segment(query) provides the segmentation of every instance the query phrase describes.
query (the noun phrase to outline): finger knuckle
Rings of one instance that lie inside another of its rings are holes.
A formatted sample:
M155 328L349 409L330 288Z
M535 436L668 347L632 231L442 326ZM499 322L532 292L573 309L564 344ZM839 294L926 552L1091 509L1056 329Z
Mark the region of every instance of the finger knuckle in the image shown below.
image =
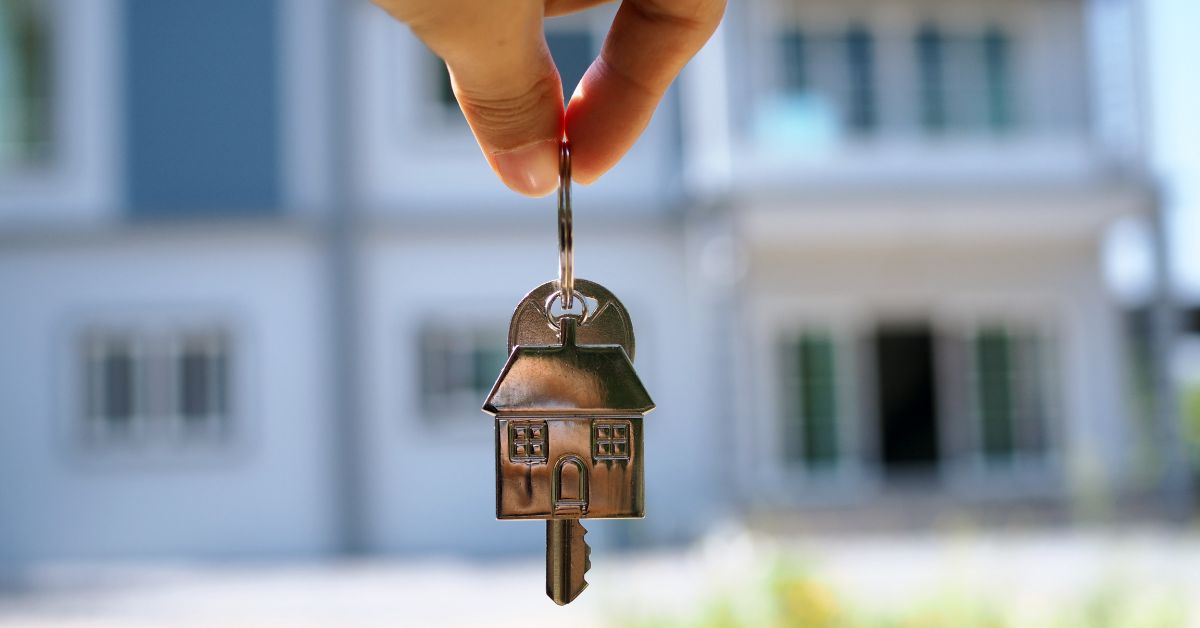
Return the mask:
M539 76L533 79L526 88L499 93L490 91L485 92L466 89L457 89L457 95L464 113L478 133L486 134L495 144L497 149L513 148L529 141L530 125L553 123L552 116L547 116L547 112L553 111L556 106L561 109L561 84L557 74Z

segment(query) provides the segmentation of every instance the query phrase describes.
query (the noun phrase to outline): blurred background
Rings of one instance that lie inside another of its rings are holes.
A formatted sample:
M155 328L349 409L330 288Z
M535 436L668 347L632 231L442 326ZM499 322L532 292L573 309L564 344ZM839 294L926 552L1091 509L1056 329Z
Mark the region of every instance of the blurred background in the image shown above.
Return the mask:
M494 179L457 109L442 65L403 27L363 0L0 0L0 623L17 626L509 625L832 626L1199 626L1200 290L1200 6L1192 0L746 0L731 3L723 26L673 87L635 149L597 184L575 188L576 272L613 290L629 308L638 336L638 370L659 407L646 421L646 520L590 522L591 589L562 610L543 597L543 524L494 520L493 421L478 409L504 361L508 317L521 296L557 273L553 199L520 199ZM569 93L598 51L614 11L611 6L548 22L546 36Z

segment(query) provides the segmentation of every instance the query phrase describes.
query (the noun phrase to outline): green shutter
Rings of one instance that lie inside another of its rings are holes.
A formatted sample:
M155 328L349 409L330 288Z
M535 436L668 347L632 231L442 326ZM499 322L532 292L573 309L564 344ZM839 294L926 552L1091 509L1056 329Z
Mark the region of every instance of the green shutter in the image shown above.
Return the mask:
M52 93L50 22L53 7L45 0L4 0L0 5L0 166L23 165L41 162L51 156L53 112Z
M847 121L850 129L858 133L866 134L874 131L878 125L878 116L875 85L875 42L873 34L857 24L845 33L844 42L849 83L849 99L847 111Z
M826 332L807 332L787 346L792 366L785 392L789 398L787 424L785 428L785 455L790 462L798 462L811 469L832 467L837 461L838 455L835 353L833 340Z
M993 132L1001 132L1009 130L1013 124L1013 116L1011 98L1011 79L1010 56L1011 42L1007 35L993 28L983 38L984 59L987 83L987 91L988 125Z
M788 31L781 34L779 42L783 72L783 88L788 93L797 94L804 93L809 87L809 81L807 73L807 49L808 45L804 33L797 31Z
M924 26L917 36L916 44L920 79L921 123L926 130L935 132L944 130L947 125L947 109L944 71L945 39L940 31L932 26Z
M1008 459L1013 452L1014 444L1012 361L1012 342L1007 332L999 328L985 328L978 333L975 340L978 402L982 431L982 447L985 457L990 460Z

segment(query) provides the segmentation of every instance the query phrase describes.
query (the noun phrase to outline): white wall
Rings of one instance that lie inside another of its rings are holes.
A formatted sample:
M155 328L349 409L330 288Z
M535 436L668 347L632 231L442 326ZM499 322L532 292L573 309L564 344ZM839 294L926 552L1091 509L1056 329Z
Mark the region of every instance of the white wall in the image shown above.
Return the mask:
M0 252L0 347L0 553L0 561L148 556L213 556L314 554L330 546L332 538L328 480L330 475L323 342L325 326L318 273L310 243L296 234L193 227L185 229L140 230L5 246ZM75 389L78 364L73 342L81 326L92 322L125 321L161 324L196 319L225 321L234 339L234 437L228 447L180 455L131 452L108 455L83 448L74 436L82 391Z

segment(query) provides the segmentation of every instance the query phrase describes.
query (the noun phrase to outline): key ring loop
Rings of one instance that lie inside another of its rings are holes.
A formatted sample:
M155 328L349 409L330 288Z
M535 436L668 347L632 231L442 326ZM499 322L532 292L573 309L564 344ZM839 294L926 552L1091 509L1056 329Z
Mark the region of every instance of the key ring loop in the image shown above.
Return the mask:
M557 210L559 266L557 288L565 310L570 310L573 305L575 293L574 284L573 251L573 222L571 202L571 155L569 142L564 139L561 144L559 170L559 184L557 196L558 205Z
M587 300L582 293L576 290L573 295L576 302L578 302L581 308L579 314L575 314L570 310L564 308L563 314L557 315L553 312L553 303L561 298L557 291L551 292L545 300L543 304L543 310L547 319L556 330L559 326L559 322L563 316L574 316L580 321L580 325L590 322L590 318L595 313L591 311Z

